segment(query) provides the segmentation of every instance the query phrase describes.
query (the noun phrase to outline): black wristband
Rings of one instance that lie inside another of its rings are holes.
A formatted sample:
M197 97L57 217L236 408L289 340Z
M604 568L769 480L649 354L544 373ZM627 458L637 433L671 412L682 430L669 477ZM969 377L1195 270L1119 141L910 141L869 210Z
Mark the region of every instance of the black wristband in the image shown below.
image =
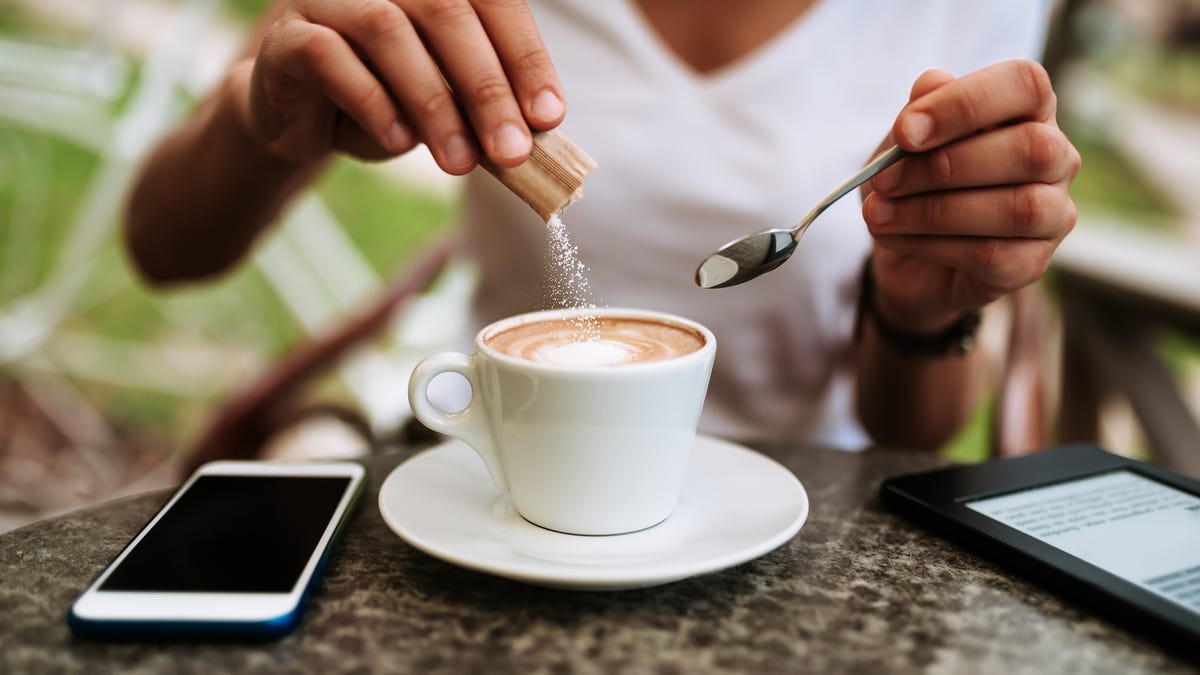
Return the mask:
M863 322L869 317L882 338L900 353L930 357L959 356L966 355L974 345L981 320L980 312L967 312L948 327L932 335L906 332L890 324L880 314L875 304L875 285L870 256L863 265L855 329L856 340L861 337Z

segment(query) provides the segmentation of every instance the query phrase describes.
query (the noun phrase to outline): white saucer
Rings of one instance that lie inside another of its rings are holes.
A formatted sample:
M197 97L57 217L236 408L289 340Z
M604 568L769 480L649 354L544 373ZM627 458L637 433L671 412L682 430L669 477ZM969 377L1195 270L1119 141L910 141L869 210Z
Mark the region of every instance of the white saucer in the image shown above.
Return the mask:
M786 468L754 450L710 437L698 435L678 506L669 518L654 527L634 533L608 536L582 536L559 533L534 526L517 514L507 494L499 492L492 483L480 458L464 443L454 440L420 453L397 467L384 481L379 495L379 509L387 525L409 544L433 556L456 565L535 585L584 590L614 590L657 585L731 567L765 554L791 539L805 522L810 504L801 482Z

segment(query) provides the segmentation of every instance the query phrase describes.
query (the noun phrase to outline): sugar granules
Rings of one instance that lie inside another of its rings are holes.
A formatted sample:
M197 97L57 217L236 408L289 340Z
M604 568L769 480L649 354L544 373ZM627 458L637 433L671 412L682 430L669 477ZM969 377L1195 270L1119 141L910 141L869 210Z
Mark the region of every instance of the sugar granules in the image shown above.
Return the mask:
M595 310L597 306L593 298L587 275L587 268L579 258L577 247L571 243L565 226L559 214L555 214L547 222L551 279L551 297L556 306L566 308ZM580 330L580 341L594 341L598 339L599 319L594 313L583 313L572 319L572 323Z

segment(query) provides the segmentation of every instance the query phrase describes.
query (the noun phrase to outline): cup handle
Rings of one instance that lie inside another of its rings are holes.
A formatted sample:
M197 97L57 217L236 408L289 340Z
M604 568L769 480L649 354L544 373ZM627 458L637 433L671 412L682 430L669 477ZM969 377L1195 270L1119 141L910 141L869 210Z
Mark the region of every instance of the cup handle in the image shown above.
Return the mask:
M464 441L482 458L496 487L504 492L508 490L507 481L492 438L483 405L475 358L459 352L442 352L427 357L417 364L410 377L408 392L410 406L415 417L430 429ZM446 412L434 406L428 398L428 387L433 378L444 373L456 373L468 380L472 391L471 398L464 409L454 412Z

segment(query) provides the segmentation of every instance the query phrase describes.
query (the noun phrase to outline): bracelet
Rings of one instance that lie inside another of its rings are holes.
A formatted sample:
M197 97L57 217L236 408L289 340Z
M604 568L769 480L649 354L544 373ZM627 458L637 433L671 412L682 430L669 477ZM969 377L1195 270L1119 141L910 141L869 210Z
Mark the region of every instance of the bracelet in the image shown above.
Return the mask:
M862 324L866 317L871 319L881 337L900 353L930 357L961 356L969 352L976 342L976 335L981 322L980 311L967 312L948 327L932 335L910 333L895 327L882 317L875 303L875 282L869 255L864 264L861 276L860 292L854 334L856 340L861 337Z

